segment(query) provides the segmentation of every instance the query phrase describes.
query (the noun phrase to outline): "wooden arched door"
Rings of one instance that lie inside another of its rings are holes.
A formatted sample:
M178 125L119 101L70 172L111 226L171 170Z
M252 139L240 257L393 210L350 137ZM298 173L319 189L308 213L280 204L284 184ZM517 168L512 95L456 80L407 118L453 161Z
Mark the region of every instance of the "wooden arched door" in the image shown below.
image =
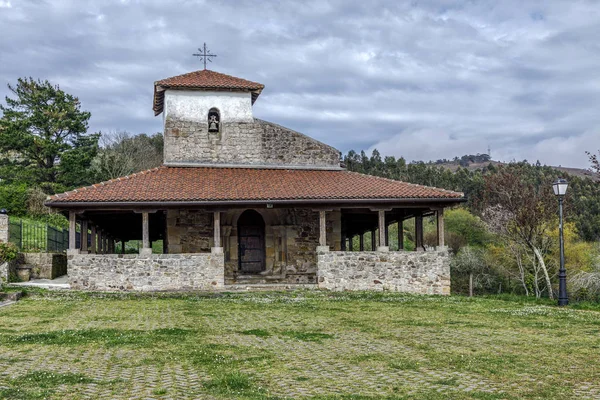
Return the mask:
M238 249L239 271L242 273L259 273L265 270L265 224L261 215L257 212L253 210L246 210L240 217L238 221L238 238L239 244Z

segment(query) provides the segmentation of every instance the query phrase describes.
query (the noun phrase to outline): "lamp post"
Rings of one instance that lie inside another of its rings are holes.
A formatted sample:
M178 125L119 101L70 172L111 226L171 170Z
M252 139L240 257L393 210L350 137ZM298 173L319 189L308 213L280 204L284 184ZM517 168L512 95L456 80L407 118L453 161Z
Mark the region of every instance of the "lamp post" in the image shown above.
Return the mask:
M563 220L563 202L568 186L568 182L564 179L557 179L553 184L554 194L558 197L559 205L559 231L560 253L560 267L558 277L559 275L559 283L558 306L564 306L568 305L568 298L566 284L566 274L564 258Z

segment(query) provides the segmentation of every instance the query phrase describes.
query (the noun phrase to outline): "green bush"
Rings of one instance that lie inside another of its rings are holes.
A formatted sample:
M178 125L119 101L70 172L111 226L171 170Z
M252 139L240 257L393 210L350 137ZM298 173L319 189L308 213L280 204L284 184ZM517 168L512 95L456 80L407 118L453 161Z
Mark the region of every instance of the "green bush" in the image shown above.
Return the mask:
M16 259L19 251L17 247L17 246L12 243L8 243L0 242L0 263L8 262L13 260Z

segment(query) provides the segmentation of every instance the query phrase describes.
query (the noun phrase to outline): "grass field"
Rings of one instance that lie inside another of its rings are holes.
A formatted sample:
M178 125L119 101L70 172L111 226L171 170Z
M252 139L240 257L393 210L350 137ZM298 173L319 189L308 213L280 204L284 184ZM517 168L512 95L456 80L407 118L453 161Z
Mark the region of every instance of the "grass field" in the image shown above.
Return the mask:
M560 309L546 303L517 298L470 299L459 297L435 297L370 293L338 294L308 291L285 293L250 293L214 295L142 296L111 294L52 293L39 291L11 306L0 308L0 398L15 399L143 398L260 399L293 398L336 399L565 399L600 398L600 313L592 310Z

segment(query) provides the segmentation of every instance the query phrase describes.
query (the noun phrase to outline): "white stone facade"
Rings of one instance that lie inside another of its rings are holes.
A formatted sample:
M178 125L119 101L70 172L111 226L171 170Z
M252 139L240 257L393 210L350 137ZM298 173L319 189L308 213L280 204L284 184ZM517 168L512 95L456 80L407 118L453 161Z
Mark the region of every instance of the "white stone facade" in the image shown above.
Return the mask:
M163 116L163 122L170 118L194 122L206 123L209 110L216 107L219 111L222 123L243 122L253 122L252 101L250 92L216 92L206 91L176 90L170 89L165 91L165 104Z

